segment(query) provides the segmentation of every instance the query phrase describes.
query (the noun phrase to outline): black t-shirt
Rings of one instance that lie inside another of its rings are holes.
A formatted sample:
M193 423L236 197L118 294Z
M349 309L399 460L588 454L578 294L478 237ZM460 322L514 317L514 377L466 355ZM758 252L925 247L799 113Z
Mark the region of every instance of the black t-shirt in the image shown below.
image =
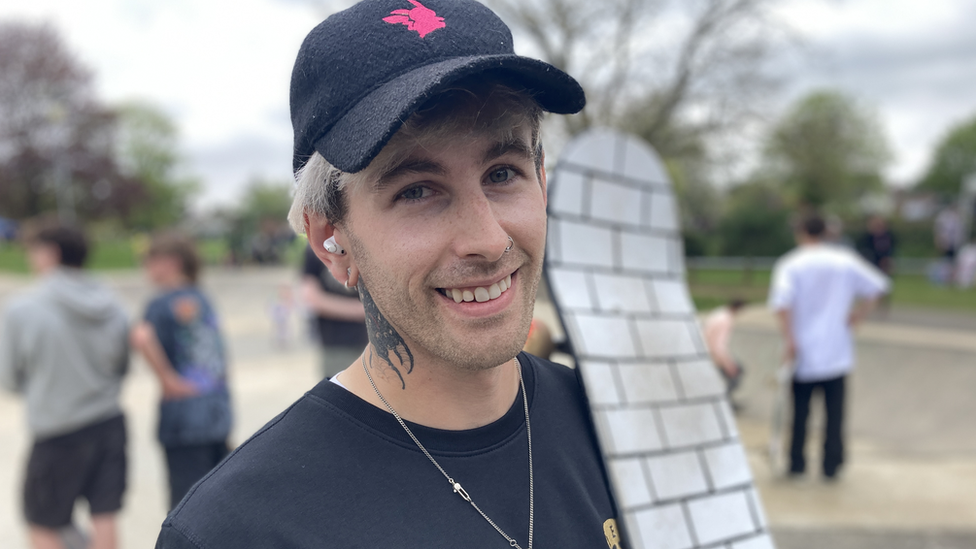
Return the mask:
M352 322L316 316L313 321L322 345L363 348L368 342L368 337L365 322ZM306 246L303 267L303 274L315 278L324 292L352 298L359 298L356 290L352 288L347 289L334 278L319 258L315 255L310 246Z
M466 502L454 493L447 481L417 447L391 414L366 402L326 379L247 441L194 488L163 524L156 549L327 548L506 548L509 544ZM574 371L523 353L519 355L528 397L532 431L535 500L534 545L540 548L607 548L604 525L616 516L581 386ZM483 511L522 546L527 547L529 487L528 450L521 394L508 412L496 422L473 430L448 431L407 424L447 473L459 481Z
M860 245L861 252L867 261L880 268L884 260L893 257L896 244L896 240L894 235L890 230L886 230L881 233L877 234L870 232L865 233L862 237Z

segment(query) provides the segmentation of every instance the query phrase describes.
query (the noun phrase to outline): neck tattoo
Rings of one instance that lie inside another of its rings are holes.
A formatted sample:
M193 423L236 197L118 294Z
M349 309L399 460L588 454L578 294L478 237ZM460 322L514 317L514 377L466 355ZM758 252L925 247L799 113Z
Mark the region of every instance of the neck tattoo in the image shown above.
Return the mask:
M376 394L418 447L447 480L454 492L467 502L514 548L523 549L514 538L505 533L473 500L463 487L444 470L408 427L404 421L380 392L371 375L367 366L364 353L361 361L365 372ZM526 391L519 361L515 358L515 364L518 370L520 387L523 399L528 445L529 483L529 520L527 549L532 549L533 545L534 521L534 478L532 454L532 442L530 422Z

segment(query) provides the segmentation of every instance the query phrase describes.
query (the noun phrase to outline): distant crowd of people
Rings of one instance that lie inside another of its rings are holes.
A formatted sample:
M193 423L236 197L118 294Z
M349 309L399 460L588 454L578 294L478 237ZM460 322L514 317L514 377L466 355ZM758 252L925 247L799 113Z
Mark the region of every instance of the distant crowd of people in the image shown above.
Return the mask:
M934 271L930 273L930 278L940 284L954 284L961 288L968 288L973 286L976 281L976 237L970 241L966 221L957 206L950 206L942 210L936 217L933 229L934 245L943 259L941 263L936 264Z

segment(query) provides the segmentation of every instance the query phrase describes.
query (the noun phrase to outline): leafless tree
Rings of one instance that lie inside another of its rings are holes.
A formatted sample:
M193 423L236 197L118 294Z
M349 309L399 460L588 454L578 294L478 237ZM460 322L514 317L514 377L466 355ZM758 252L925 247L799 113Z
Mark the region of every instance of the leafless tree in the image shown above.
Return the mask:
M588 93L589 106L581 116L567 118L567 128L572 135L595 124L619 127L640 133L665 155L698 146L694 142L739 124L757 113L764 96L773 90L776 82L767 68L775 46L783 42L784 33L772 15L773 0L486 0L543 58L578 78Z
M113 151L114 114L97 103L94 97L91 73L73 57L51 26L13 22L0 23L0 197L0 215L22 218L57 209L62 217L72 222L76 213L83 217L91 217L129 206L138 199L138 183L121 177L116 168Z

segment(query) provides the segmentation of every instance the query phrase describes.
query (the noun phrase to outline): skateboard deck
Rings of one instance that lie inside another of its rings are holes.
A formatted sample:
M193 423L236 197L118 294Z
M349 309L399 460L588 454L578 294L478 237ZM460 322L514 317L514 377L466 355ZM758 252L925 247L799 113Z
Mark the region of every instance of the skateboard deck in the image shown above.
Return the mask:
M550 177L546 277L588 398L597 435L617 505L622 546L631 549L695 548L768 549L773 545L722 381L705 346L686 284L680 225L672 186L655 152L638 138L606 129L583 133L566 146Z

